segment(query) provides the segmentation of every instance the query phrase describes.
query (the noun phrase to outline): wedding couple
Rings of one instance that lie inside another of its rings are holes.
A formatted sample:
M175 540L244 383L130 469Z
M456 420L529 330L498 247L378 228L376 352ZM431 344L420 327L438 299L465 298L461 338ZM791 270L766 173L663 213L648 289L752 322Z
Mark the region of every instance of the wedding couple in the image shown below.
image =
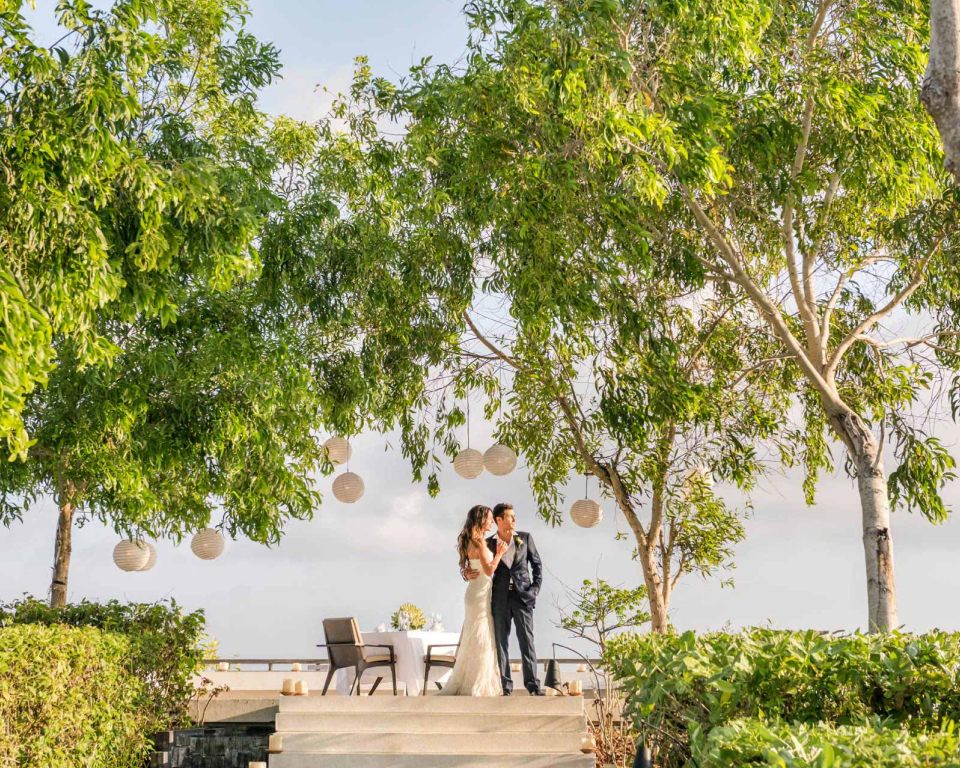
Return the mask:
M530 533L516 531L516 517L512 504L500 503L493 510L480 504L470 509L457 543L461 572L468 583L464 599L465 615L455 666L449 678L438 695L485 696L511 695L513 688L508 651L511 623L515 624L521 652L524 686L531 695L544 695L536 674L536 652L534 647L533 612L542 582L542 563ZM494 529L496 533L487 539L486 534Z

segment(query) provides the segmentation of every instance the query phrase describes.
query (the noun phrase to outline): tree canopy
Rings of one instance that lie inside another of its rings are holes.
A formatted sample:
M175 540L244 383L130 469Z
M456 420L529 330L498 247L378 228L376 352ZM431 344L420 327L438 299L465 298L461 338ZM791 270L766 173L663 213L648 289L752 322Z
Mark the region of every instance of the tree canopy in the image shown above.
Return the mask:
M858 480L867 575L868 627L897 626L890 509L904 506L939 522L948 514L939 492L953 474L954 459L920 419L948 391L960 363L957 316L956 204L933 123L919 102L929 18L922 3L769 2L765 0L678 3L625 0L476 0L465 7L472 34L462 67L421 64L399 85L361 71L354 93L368 100L352 119L351 165L338 180L353 185L340 206L378 264L364 290L369 301L386 305L381 279L403 292L396 329L426 382L444 369L461 400L472 386L488 393L490 418L499 414L497 367L512 367L511 400L496 434L525 453L542 512L555 516L555 492L570 470L634 460L636 489L655 490L656 444L676 416L690 417L699 435L716 429L711 469L735 478L755 439L777 438L783 463L804 465L806 498L812 503L820 473L834 469L831 435L847 450L846 471ZM418 471L433 461L431 440L454 452L463 412L449 406L438 409L434 429L408 416L404 443ZM718 316L717 339L735 360L723 360L713 389L684 375L684 362L711 325ZM758 373L742 411L723 404L742 371ZM416 344L412 325L427 309L448 329ZM405 126L403 139L378 137L373 129L386 113ZM596 375L583 389L597 407L578 410L572 395L586 369ZM423 411L435 389L413 387L408 403ZM886 445L898 464L888 477L882 458ZM743 434L730 433L730 423L749 427ZM472 310L489 318L467 322Z
M331 468L322 451L322 428L336 379L328 387L322 373L340 346L306 304L304 274L293 269L289 240L304 223L336 212L325 199L294 201L305 161L316 151L317 129L283 118L269 119L257 110L256 91L278 74L277 52L245 32L246 4L233 0L120 2L101 12L80 1L57 6L66 37L51 50L40 49L16 11L3 17L17 34L3 55L8 79L3 91L6 116L0 160L13 183L0 191L0 238L14 257L0 266L13 289L3 294L12 311L3 317L2 370L14 371L14 385L4 388L4 416L12 458L0 464L0 520L9 525L44 494L53 493L60 508L52 600L64 600L73 517L96 518L126 535L178 538L215 522L229 534L275 543L287 518L310 518L319 502L313 476ZM22 316L33 322L34 336L24 335ZM35 360L33 370L16 361Z
M111 362L119 348L102 316L110 314L124 323L140 315L170 322L176 315L185 273L211 288L225 289L236 279L253 275L259 266L254 244L259 220L240 170L217 160L221 153L238 153L257 118L252 94L277 74L277 50L257 41L242 28L246 5L240 0L121 0L103 12L80 0L59 2L56 16L65 33L50 49L37 44L16 0L0 14L4 45L0 60L0 109L3 126L0 162L4 182L0 191L0 306L0 432L10 451L23 459L31 438L21 416L28 395L44 383L57 363L55 336L68 341L78 367Z

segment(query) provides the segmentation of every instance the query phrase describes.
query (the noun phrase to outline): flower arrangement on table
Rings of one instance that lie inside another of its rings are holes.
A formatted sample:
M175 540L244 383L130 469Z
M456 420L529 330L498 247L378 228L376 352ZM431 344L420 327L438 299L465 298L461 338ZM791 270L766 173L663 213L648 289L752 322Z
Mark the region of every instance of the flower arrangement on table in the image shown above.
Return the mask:
M426 618L421 609L411 603L404 603L391 617L391 628L396 631L422 630L426 625Z

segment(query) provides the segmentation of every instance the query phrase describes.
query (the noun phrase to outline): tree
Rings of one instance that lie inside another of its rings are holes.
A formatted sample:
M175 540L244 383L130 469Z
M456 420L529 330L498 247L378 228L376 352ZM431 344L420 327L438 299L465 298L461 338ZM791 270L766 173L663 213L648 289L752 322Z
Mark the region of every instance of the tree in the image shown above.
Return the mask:
M714 3L482 0L468 5L475 40L465 80L475 86L489 123L503 125L502 140L485 158L525 182L561 171L590 224L605 236L611 226L633 227L634 241L667 250L656 268L680 281L693 269L713 293L747 302L741 319L769 335L790 367L800 413L806 495L812 503L818 473L833 466L826 430L847 450L846 471L858 481L866 569L869 628L884 630L898 626L890 510L900 505L940 522L948 515L939 491L952 476L953 458L915 419L947 388L960 363L957 316L956 199L948 187L934 126L918 102L928 18L922 3L723 1ZM516 184L498 190L523 212L523 188ZM889 478L884 467L883 445L890 446L898 465ZM492 99L481 86L495 76L503 86ZM583 179L605 178L604 199ZM540 226L551 226L553 210L543 209ZM894 319L907 327L904 334L887 327Z
M577 590L564 586L568 605L556 604L561 618L557 625L571 634L596 646L596 651L602 660L609 641L622 631L638 627L648 621L651 617L640 608L646 599L646 588L625 589L612 586L598 577L595 581L585 580ZM633 743L626 718L621 717L625 704L620 687L616 685L609 670L605 668L599 673L603 679L603 687L595 691L592 715L589 719L589 726L595 738L598 756L603 763L625 766L633 751Z
M928 112L935 121L942 140L945 154L945 168L956 180L960 182L960 2L956 0L930 0L930 50L921 93L921 98Z
M292 221L330 214L321 199L291 210L286 196L301 183L302 159L313 152L317 131L282 118L269 123L256 111L255 91L277 73L276 53L241 30L246 7L237 1L211 2L119 2L108 12L93 11L83 3L61 3L60 18L76 48L39 51L22 32L16 49L5 51L12 79L5 92L8 132L2 150L10 184L0 196L5 213L0 236L18 257L1 265L19 291L12 302L35 320L41 346L30 348L9 314L4 317L4 366L21 384L5 414L19 413L14 460L0 464L0 518L8 525L41 496L53 492L60 509L51 596L53 606L65 602L73 520L97 519L128 535L178 538L209 524L214 509L222 508L224 530L263 542L277 541L287 517L308 518L319 500L311 479L316 470L329 469L318 437L327 389L317 374L337 349L298 300L304 289L285 252ZM35 387L22 363L35 353L44 361L45 387Z
M628 522L644 572L654 631L665 631L673 588L685 573L708 575L729 564L733 545L743 537L742 521L705 482L710 474L750 491L764 464L757 444L776 438L780 416L788 403L779 380L785 368L764 334L743 333L741 303L718 300L694 302L699 286L690 290L668 275L654 275L651 256L631 225L611 217L620 203L603 199L605 179L595 173L576 180L596 196L597 214L545 167L526 177L527 169L501 165L501 125L525 128L500 114L485 120L486 105L509 95L497 74L461 77L415 69L412 87L398 91L385 81L375 80L362 61L349 103L341 103L336 114L350 125L346 134L327 132L314 181L335 198L340 217L317 240L330 250L315 258L320 302L343 309L344 335L354 339L359 360L384 362L398 384L385 411L370 411L373 424L384 431L398 424L418 481L428 467L431 492L437 492L442 452L451 458L458 452L470 398L479 395L501 441L524 455L541 517L559 524L563 490L572 472L593 474ZM377 127L386 113L409 115L403 142L381 135Z
M2 119L0 210L0 308L0 434L12 453L24 459L30 439L20 416L30 392L45 384L56 363L54 336L70 339L80 366L108 363L119 351L97 316L101 310L113 311L126 320L140 313L170 321L176 314L176 281L185 272L219 289L255 272L258 264L252 242L258 231L255 211L233 192L230 168L218 162L209 134L223 136L252 116L251 93L277 74L277 53L241 29L246 7L242 0L118 0L109 11L96 11L80 0L59 2L56 13L65 35L49 49L36 45L17 0L0 13L4 44L0 57L0 115Z

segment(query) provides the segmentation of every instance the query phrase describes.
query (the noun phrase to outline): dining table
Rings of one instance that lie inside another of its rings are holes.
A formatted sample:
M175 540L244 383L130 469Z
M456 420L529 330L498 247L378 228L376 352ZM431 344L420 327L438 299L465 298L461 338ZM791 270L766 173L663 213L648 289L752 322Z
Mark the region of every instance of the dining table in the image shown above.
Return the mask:
M430 631L426 630L409 630L405 631L383 631L361 632L362 641L368 646L389 645L393 647L396 659L398 689L401 683L406 695L419 695L423 690L424 660L428 646L442 645L447 647L433 649L433 655L454 655L460 636L459 632ZM366 669L361 679L361 686L371 685L379 677L383 678L377 690L377 694L392 692L392 683L389 666ZM356 674L353 668L338 669L336 688L339 694L348 695L354 683ZM432 667L429 685L434 686L434 682L444 683L452 670L445 667ZM366 651L370 655L380 655L388 653L387 648L371 647Z

